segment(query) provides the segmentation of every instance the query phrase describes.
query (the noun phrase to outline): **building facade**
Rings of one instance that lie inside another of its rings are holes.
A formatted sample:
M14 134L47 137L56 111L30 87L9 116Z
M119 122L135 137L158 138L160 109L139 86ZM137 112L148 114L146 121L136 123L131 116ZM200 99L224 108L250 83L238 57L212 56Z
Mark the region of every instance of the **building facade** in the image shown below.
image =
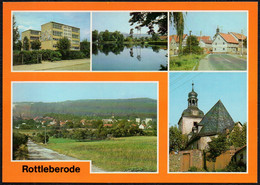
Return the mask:
M220 33L218 33L213 41L212 45L213 51L211 52L216 53L237 53L238 51L239 42L230 34Z
M78 28L71 26L54 22L51 22L41 25L41 45L42 49L46 49L57 50L57 43L61 38L66 37L70 40L71 46L70 50L80 50L80 28Z
M24 38L27 37L29 42L29 50L33 49L31 47L32 42L35 40L40 40L41 35L41 31L36 30L32 30L30 29L28 30L27 30L23 32L22 33L21 38L22 36L22 43L24 43Z

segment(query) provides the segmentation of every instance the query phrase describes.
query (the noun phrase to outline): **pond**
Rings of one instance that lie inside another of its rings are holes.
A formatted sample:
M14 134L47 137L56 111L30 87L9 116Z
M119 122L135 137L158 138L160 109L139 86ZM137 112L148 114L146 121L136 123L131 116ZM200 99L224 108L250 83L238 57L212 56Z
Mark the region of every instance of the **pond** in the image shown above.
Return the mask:
M167 46L160 46L138 45L114 44L92 44L92 70L95 71L151 71L166 70L168 58L167 55Z

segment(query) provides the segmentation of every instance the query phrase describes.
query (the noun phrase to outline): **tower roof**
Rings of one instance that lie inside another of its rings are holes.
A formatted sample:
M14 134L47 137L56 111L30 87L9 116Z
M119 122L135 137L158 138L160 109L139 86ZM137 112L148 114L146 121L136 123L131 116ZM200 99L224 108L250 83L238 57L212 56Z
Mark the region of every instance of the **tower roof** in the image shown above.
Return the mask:
M232 130L235 124L232 118L226 109L221 101L219 100L207 113L201 121L200 121L199 125L203 126L199 133L197 134L200 136L207 136L214 135L218 134L223 133L227 130L226 129Z

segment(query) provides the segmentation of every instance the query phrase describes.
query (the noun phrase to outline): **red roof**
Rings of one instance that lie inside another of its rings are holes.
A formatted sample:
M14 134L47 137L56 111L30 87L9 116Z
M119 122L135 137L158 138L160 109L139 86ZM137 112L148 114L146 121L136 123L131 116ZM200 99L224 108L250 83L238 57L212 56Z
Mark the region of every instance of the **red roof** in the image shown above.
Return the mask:
M239 33L231 32L237 39L242 40L246 39L247 37L244 35Z
M110 124L104 124L104 127L112 127L114 125Z
M229 43L233 43L238 44L238 41L234 38L235 37L230 34L220 33L219 34L225 41Z
M179 37L176 35L171 35L170 38L170 42L171 42L173 38L177 44L179 41ZM184 34L183 37L184 40L185 38L187 35L188 34Z
M163 40L167 40L168 37L166 36L160 36L160 39Z

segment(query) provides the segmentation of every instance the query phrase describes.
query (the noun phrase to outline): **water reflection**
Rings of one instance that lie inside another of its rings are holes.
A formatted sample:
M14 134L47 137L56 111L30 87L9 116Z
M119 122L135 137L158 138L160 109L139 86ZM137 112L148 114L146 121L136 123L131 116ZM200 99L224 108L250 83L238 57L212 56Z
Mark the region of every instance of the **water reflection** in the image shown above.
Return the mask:
M167 46L156 45L140 44L131 44L115 43L111 44L105 43L101 44L93 43L92 46L92 70L167 70Z

